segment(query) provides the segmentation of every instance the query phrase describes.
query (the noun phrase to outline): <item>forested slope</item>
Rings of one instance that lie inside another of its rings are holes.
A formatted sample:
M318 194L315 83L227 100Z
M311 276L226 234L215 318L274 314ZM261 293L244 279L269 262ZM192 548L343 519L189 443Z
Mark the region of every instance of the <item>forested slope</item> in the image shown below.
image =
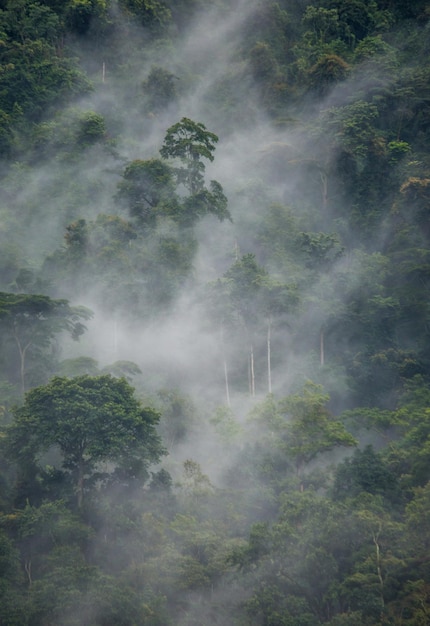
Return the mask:
M430 622L430 301L430 3L423 1L370 0L234 0L4 0L0 4L0 623L9 626L203 626L326 626L424 625Z

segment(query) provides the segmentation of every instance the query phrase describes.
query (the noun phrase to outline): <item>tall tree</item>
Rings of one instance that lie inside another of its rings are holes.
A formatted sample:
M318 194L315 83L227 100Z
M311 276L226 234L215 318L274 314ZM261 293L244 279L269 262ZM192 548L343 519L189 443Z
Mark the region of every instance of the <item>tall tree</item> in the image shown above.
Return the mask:
M47 385L35 388L26 394L24 405L14 411L14 420L7 432L7 446L11 457L40 459L41 455L53 447L58 447L62 457L62 468L72 474L76 492L78 508L82 506L85 488L100 463L109 461L115 465L114 474L130 479L144 475L150 463L158 461L164 452L155 428L160 414L149 408L143 408L133 394L133 388L123 379L118 379L108 375L95 376L80 376L72 379L55 377Z
M207 214L212 214L222 221L231 217L227 207L227 199L219 182L215 180L211 180L208 188L205 184L204 176L205 172L204 158L212 162L214 158L213 153L218 139L217 135L207 130L204 124L183 117L180 122L176 123L167 130L163 145L159 152L164 159L178 159L182 165L174 168L178 185L183 185L190 195L184 201L185 212L190 224Z
M176 169L176 173L178 182L183 184L192 195L203 189L205 166L202 159L207 159L212 162L214 159L213 153L215 149L215 145L218 141L217 135L207 130L204 124L199 122L195 122L188 118L182 118L180 122L176 123L167 130L163 145L159 152L164 159L171 158L178 159L182 162L182 167Z
M55 300L43 295L23 294L16 294L0 292L0 324L1 340L4 348L13 341L18 351L19 357L19 375L22 392L25 392L26 384L27 358L30 353L38 357L50 347L55 336L64 331L69 332L74 340L78 339L86 329L81 320L89 320L92 316L92 312L84 307L72 307L67 300Z

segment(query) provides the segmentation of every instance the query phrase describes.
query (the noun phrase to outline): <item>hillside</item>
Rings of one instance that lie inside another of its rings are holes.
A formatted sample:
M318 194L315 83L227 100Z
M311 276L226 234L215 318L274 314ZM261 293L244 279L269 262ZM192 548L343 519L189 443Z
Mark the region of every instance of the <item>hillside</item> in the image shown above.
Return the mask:
M429 622L430 336L430 51L428 2L387 0L214 0L3 0L0 4L0 449L0 623L10 626L216 626L336 626L417 625Z

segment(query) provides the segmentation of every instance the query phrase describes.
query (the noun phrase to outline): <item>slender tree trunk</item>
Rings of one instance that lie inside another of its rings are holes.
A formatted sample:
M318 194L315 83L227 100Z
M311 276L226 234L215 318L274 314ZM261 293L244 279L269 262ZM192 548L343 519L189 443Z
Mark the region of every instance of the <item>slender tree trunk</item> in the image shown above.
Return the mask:
M381 604L382 610L385 605L383 591L384 584L382 575L381 566L380 552L379 539L379 535L381 531L381 527L380 525L378 532L373 534L373 541L375 545L376 549L376 556L377 574L379 582L380 590L380 598Z
M251 344L250 349L250 376L251 396L254 397L255 395L255 380L254 359L254 355L253 344Z
M271 320L270 317L268 321L267 338L267 357L268 379L268 393L271 394L272 392L272 386L271 363Z
M25 571L27 575L29 586L33 585L32 584L32 575L31 570L32 564L31 559L27 559L29 560L25 560L24 567Z
M320 172L320 176L322 185L322 201L323 209L326 209L328 201L328 179L327 175L323 172Z
M322 367L325 363L324 343L324 332L323 328L321 328L320 333L320 364Z

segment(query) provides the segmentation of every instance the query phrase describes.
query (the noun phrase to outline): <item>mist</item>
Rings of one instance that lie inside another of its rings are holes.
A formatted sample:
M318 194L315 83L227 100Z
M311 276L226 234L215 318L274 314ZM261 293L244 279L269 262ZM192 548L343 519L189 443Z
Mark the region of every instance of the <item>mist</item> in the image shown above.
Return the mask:
M306 131L329 106L348 104L357 89L366 89L360 74L334 89L316 105L309 102L299 120L293 106L289 122L275 126L261 103L261 93L244 53L249 27L260 17L261 3L240 1L197 12L170 47L157 40L152 48L142 44L148 33L113 4L110 11L118 23L115 53L120 60L115 70L89 43L71 42L73 52L92 76L94 90L72 105L75 119L85 110L103 114L111 146L91 146L82 155L62 160L54 156L55 145L46 149L54 152L43 167L34 166L12 201L19 206L31 206L35 196L40 208L30 214L31 241L28 258L42 261L61 247L66 226L77 219L95 220L100 213L128 218L115 199L124 165L136 159L157 158L167 127L184 117L199 121L219 137L213 163L206 162L205 179L218 179L227 195L232 221L218 222L213 216L204 217L195 228L196 249L190 273L165 309L153 319L139 320L140 316L103 306L105 286L97 275L86 277L86 284L57 282L51 294L85 306L95 312L82 341L63 346L63 358L75 358L84 355L95 359L101 368L117 361L132 361L142 372L141 380L134 381L142 394L155 394L159 388L171 386L191 395L206 422L217 407L226 405L224 355L219 330L202 300L205 285L222 277L242 255L253 254L258 262L264 263L275 278L294 285L299 279L293 265L290 276L285 276L285 264L276 261L258 237L272 204L289 206L299 225L309 222L306 205L321 194L319 182L305 168L316 157ZM326 324L328 313L312 304L315 296L345 265L344 259L303 287L304 311L285 315L272 341L273 387L280 396L299 388L308 378L320 382L319 328ZM244 420L252 404L265 398L268 390L264 324L256 337L256 386L253 400L248 397L248 351L242 330L229 335L229 376L234 382L229 401L239 422ZM169 105L155 113L144 107L144 83L154 67L163 67L173 74L177 95ZM205 472L206 449L212 448L210 429L203 428L203 438L182 447L181 459L197 456ZM235 100L223 112L213 103L219 89L234 82ZM333 225L330 215L321 214L312 229L332 233ZM139 307L151 298L151 292L144 289ZM332 301L342 301L342 293L331 292ZM62 124L62 110L55 114ZM332 379L332 393L339 383ZM317 143L317 151L325 149ZM25 229L23 239L29 239ZM325 374L329 379L337 374Z
M28 122L15 125L12 156L2 167L0 230L3 292L25 298L36 294L70 303L75 317L45 336L19 334L19 325L0 310L4 330L0 404L7 455L0 519L16 554L17 578L10 575L12 595L29 586L33 624L126 624L227 626L379 624L398 617L397 592L426 579L427 571L408 567L422 548L414 529L414 513L423 523L428 474L421 416L426 414L429 351L427 302L428 168L424 109L409 94L426 92L419 62L425 57L425 13L380 3L349 13L342 3L272 2L261 1L153 3L114 0L92 4L91 13L60 12L65 35L55 46L82 74L71 91ZM139 465L132 453L96 463L79 484L84 505L76 504L75 467L63 461L59 443L45 449L13 424L25 424L27 403L50 381L106 376L127 381L144 411L159 416L154 430L163 449L154 463ZM212 132L213 148L173 158L159 156L170 128L186 119L198 125L200 147ZM57 576L58 590L72 590L56 603L46 589ZM196 190L187 179L192 163L201 178Z

